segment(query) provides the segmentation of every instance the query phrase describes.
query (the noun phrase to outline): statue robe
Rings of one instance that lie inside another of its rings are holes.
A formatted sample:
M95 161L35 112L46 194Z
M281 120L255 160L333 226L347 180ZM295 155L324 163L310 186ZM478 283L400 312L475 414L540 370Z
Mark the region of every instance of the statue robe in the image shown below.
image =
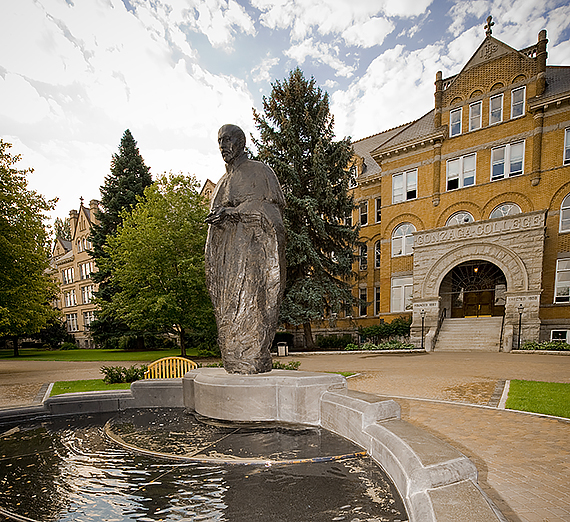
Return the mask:
M274 171L263 163L251 160L243 155L230 165L218 184L212 201L211 214L229 212L219 223L210 224L206 246L206 280L216 317L218 336L224 367L230 373L252 374L272 371L270 349L278 324L279 309L285 286L285 233L281 214L286 202Z

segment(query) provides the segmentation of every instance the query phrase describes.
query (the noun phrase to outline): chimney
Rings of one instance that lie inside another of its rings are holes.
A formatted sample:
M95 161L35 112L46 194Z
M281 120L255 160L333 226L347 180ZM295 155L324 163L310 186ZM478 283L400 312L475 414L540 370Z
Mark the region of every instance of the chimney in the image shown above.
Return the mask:
M71 210L69 214L70 230L72 238L72 240L75 236L75 233L77 225L78 217L78 212L75 210Z
M435 128L439 128L442 123L442 108L443 92L443 88L442 71L438 71L436 74L435 88L435 102L434 125Z
M548 43L546 30L541 30L538 36L537 51L536 63L537 61L537 75L536 96L540 96L545 92L546 86L546 82L545 75L546 71L547 49L547 43Z
M99 201L95 199L91 199L89 203L90 213L90 218L92 223L98 223L98 219L97 218L96 213L99 209Z

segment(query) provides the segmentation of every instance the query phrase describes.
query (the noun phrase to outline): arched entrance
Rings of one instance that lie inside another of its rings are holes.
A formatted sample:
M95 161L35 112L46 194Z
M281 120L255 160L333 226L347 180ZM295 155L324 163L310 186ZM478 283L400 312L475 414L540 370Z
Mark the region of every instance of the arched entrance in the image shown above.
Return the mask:
M443 305L450 313L451 317L457 318L462 317L480 317L503 316L505 311L507 284L506 278L502 270L493 263L482 260L470 260L453 267L442 280L439 293Z

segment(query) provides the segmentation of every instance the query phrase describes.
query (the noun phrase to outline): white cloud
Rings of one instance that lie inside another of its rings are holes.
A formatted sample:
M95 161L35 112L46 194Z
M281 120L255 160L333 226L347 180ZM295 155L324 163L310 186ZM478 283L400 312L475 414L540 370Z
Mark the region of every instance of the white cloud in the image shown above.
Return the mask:
M270 70L279 63L279 58L275 57L272 57L268 55L260 64L253 68L252 72L252 76L255 82L270 81L274 78L270 75Z
M313 38L308 38L302 42L293 46L284 52L285 55L295 60L297 63L302 64L308 59L328 65L339 75L345 77L351 77L355 68L344 63L338 56L338 48L322 42L315 42Z
M40 96L38 92L30 83L17 74L7 73L3 79L0 75L0 99L5 101L0 106L0 114L24 124L35 124L50 115L50 105L46 99Z
M388 16L403 17L413 17L418 16L424 13L434 0L386 0L384 4L384 11Z
M384 18L373 17L361 24L355 24L343 31L342 35L345 41L349 45L355 45L367 48L376 45L381 45L387 35L391 33L395 27L393 23Z

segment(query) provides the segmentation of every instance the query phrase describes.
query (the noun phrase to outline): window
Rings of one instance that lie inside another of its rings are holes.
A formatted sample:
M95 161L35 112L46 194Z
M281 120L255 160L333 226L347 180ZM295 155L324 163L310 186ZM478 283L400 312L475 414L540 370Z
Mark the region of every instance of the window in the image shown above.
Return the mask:
M515 89L511 93L511 118L516 118L524 115L525 109L525 96L526 88L525 86Z
M80 276L81 280L90 278L91 274L93 271L93 262L87 262L89 263L80 264L79 267L80 272Z
M474 185L475 181L476 159L476 155L474 154L473 154L447 161L447 190L452 190L469 186Z
M368 224L368 201L364 201L360 203L359 209L359 213L360 225L364 226Z
M492 125L501 122L502 120L503 98L503 94L499 94L501 95L494 96L490 98L490 109L489 124Z
M77 241L77 249L78 253L82 252L84 250L83 245L83 241L84 240L80 239L78 240Z
M417 169L416 169L403 173L397 174L393 176L393 193L392 202L397 203L408 200L415 199L417 196Z
M565 232L570 231L570 193L564 199L561 206L560 217L560 232Z
M74 289L71 290L67 291L64 293L64 297L65 307L77 306L76 294Z
M567 259L561 259L557 260L555 290L554 303L570 303L570 258Z
M460 211L455 213L447 220L446 225L447 226L457 225L469 223L473 222L474 220L473 216L468 212L464 211Z
M568 128L567 128L564 134L564 165L570 165L570 127Z
M375 269L379 269L381 265L381 241L377 241L375 244L374 253L374 257L375 261L374 263Z
M361 245L360 248L359 264L359 268L362 272L363 271L367 270L367 245Z
M85 286L81 288L82 298L82 302L83 304L87 304L91 303L93 296L93 287L94 286L90 285L89 286Z
M391 312L401 312L413 309L412 308L413 284L413 277L409 276L410 277L396 277L392 279L391 286Z
M380 312L380 298L381 294L379 285L373 290L375 290L374 303L374 314L379 316Z
M62 283L65 284L73 283L74 279L74 271L73 266L62 271Z
M75 313L71 314L66 314L66 320L67 328L68 332L77 332L78 330L77 315L78 314Z
M83 320L84 328L85 330L89 330L90 325L95 319L95 312L93 311L83 312L83 316L84 322Z
M380 223L381 221L381 198L377 198L375 202L376 207L375 209L376 223Z
M569 344L570 344L570 330L552 330L551 333L551 341L558 341L565 342Z
M515 215L521 213L521 209L517 204L513 203L503 203L495 208L490 215L490 219L501 218L506 216Z
M368 311L367 308L368 308L367 301L367 289L365 288L360 288L359 291L359 297L360 301L359 308L359 315L362 316L366 316Z
M352 219L352 212L350 212L345 218L345 223L348 227L352 227L353 226Z
M461 134L461 127L462 111L462 107L454 110L450 111L450 137L456 136Z
M392 257L411 255L413 252L413 234L416 230L412 224L408 223L402 223L394 231L392 235Z
M482 102L480 101L470 105L469 110L469 131L477 130L477 129L481 128L482 122Z
M492 167L491 178L493 181L512 176L523 174L524 141L506 145L492 149Z

